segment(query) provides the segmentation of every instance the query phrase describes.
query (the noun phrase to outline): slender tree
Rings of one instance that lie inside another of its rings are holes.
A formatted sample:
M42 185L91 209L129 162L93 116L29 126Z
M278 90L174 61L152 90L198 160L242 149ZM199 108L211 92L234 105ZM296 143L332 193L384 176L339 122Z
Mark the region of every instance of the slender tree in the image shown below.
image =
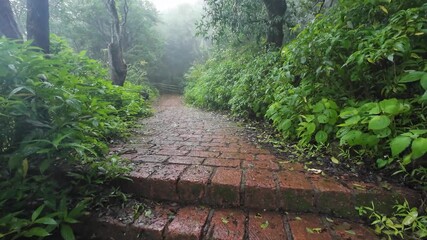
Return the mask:
M33 45L42 48L45 53L49 53L49 47L50 43L49 36L49 0L27 0L27 38L33 40Z
M122 43L123 31L122 33L123 27L126 23L127 14L128 10L127 1L125 0L124 9L124 15L121 23L117 9L115 0L107 0L106 4L112 18L111 29L111 39L108 48L109 60L111 79L115 85L123 86L126 78L127 72L127 65L123 57Z
M0 36L4 35L8 38L15 39L22 39L22 36L18 28L9 0L0 0Z

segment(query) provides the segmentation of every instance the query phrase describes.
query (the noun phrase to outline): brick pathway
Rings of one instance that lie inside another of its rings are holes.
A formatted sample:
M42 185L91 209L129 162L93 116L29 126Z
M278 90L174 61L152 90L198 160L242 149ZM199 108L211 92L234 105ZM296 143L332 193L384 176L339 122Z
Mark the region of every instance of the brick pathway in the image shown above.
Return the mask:
M288 159L278 159L270 152L247 141L241 128L221 115L184 106L178 96L162 96L156 107L157 111L153 117L143 120L144 127L138 131L130 144L115 146L112 151L132 160L136 167L130 176L134 181L121 184L124 190L145 198L163 201L175 202L185 205L204 205L208 208L187 207L179 210L173 221L161 220L150 231L156 236L147 239L199 239L202 235L207 239L306 239L375 239L373 238L355 238L367 234L367 230L359 225L353 229L334 228L335 222L328 222L318 214L356 220L358 216L354 206L367 205L374 201L377 209L389 211L396 200L405 197L412 201L417 201L417 194L408 190L393 186L390 191L374 185L361 182L340 182L333 178L306 172L301 164L290 163ZM136 221L125 228L132 234L133 229L143 229L146 225L141 225ZM305 212L314 215L280 215L279 211L292 213ZM315 228L316 238L311 237L309 228ZM353 234L356 228L358 232L352 238L343 236Z

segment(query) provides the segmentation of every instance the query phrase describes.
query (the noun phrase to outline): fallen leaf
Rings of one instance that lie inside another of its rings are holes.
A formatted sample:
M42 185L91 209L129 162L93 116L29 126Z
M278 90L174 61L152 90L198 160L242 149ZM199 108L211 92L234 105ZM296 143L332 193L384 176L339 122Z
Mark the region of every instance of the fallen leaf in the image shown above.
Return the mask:
M333 157L331 157L331 161L335 164L339 164L340 162L337 158Z
M269 226L269 222L267 221L266 221L260 225L261 229L265 229Z

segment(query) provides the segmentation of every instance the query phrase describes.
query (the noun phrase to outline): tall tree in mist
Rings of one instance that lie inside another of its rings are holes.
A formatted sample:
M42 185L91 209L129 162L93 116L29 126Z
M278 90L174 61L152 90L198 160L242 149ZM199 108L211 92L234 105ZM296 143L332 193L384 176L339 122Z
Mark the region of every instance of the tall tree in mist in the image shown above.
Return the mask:
M0 0L0 36L3 35L7 37L7 38L16 39L22 39L22 36L20 32L11 7L10 2L9 0Z
M49 53L49 47L50 43L49 36L49 0L27 0L27 19L26 23L27 33L27 38L33 40L33 45L42 48L45 53Z

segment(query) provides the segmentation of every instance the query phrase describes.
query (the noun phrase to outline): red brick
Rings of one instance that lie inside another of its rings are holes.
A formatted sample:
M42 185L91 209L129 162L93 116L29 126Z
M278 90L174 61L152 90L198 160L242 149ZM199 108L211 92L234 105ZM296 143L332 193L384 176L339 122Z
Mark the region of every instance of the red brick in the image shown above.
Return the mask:
M276 183L275 185L274 177L272 172L267 170L253 169L246 171L245 178L245 206L247 207L261 209L269 209L269 210L277 208Z
M154 155L142 155L144 156L140 156L134 159L134 161L144 162L159 163L165 162L168 158L168 156Z
M180 164L195 165L201 164L203 162L204 158L197 157L183 156L173 156L167 161L170 163Z
M137 195L138 196L143 196L148 197L150 193L149 185L147 183L147 178L156 171L162 168L164 165L153 163L145 163L140 165L138 170L136 171L131 172L129 178L133 181L124 181L122 185L121 186L124 191L129 193L133 193Z
M375 235L374 231L367 228L357 223L350 222L338 219L333 219L333 223L330 223L330 227L340 239L353 240L377 240L380 238L379 237Z
M203 227L204 226L209 212L208 209L203 209L191 207L185 207L187 208L180 209L174 219L167 228L166 235L166 240L198 240L201 238Z
M208 199L213 205L232 206L240 206L240 185L242 174L241 169L223 168L218 168L213 176L211 185L209 186L208 195L209 193Z
M189 145L185 145L181 147L180 150L196 151L206 151L210 148L205 146Z
M167 209L159 207L155 207L157 208L151 210L151 214L142 214L130 227L132 232L137 232L139 237L143 239L158 240L163 240L163 232L169 220L169 216L173 213Z
M209 150L213 152L223 152L238 153L240 151L240 147L211 147Z
M298 240L333 240L326 226L322 223L320 218L314 215L306 214L307 215L293 216L289 216L289 223L291 232L293 239Z
M244 153L253 154L269 154L269 151L265 149L259 148L257 148L251 145L246 144L242 144L241 147L240 152Z
M180 200L184 202L192 202L190 203L200 202L204 199L208 182L213 171L213 167L199 166L190 166L182 175L178 183L178 191Z
M208 143L203 143L199 144L202 146L211 147L224 147L228 145L224 142L210 142Z
M177 181L182 172L184 171L187 166L173 164L169 164L160 170L151 175L147 180L147 183L150 187L150 197L156 199L173 201L178 200L177 190L176 187Z
M335 216L344 217L353 217L357 214L353 203L351 191L331 178L325 178L321 176L312 176L311 178L313 186L317 189L315 196L317 209L322 213L334 214Z
M291 172L286 171L282 171L277 174L278 178L279 194L280 203L280 207L287 211L306 212L314 210L314 190L311 184L303 173L293 171Z
M214 214L210 223L209 229L207 235L207 239L214 240L243 240L245 231L245 224L246 218L243 212L238 210L215 210Z
M167 149L163 149L156 153L158 155L175 156L184 156L188 154L189 152L190 151L183 150Z
M249 235L249 240L259 240L263 239L274 240L287 240L287 236L285 232L284 226L283 219L281 215L276 213L264 213L260 214L252 213L249 216L249 223L248 227ZM299 240L298 238L294 240Z
M240 160L231 159L213 158L208 158L204 161L203 165L214 166L222 167L226 167L239 168L240 166Z
M266 161L269 160L275 160L277 159L274 155L270 154L259 154L257 155L256 156L256 160Z
M225 152L220 155L221 158L231 159L235 159L251 161L255 159L254 156L255 155L243 153L229 153Z
M275 170L279 170L279 167L277 163L273 161L269 160L265 161L243 161L242 166L242 168L257 169L264 169Z
M217 152L201 151L191 151L189 154L189 156L191 156L205 158L210 157L208 158L218 157L219 155L219 153Z

